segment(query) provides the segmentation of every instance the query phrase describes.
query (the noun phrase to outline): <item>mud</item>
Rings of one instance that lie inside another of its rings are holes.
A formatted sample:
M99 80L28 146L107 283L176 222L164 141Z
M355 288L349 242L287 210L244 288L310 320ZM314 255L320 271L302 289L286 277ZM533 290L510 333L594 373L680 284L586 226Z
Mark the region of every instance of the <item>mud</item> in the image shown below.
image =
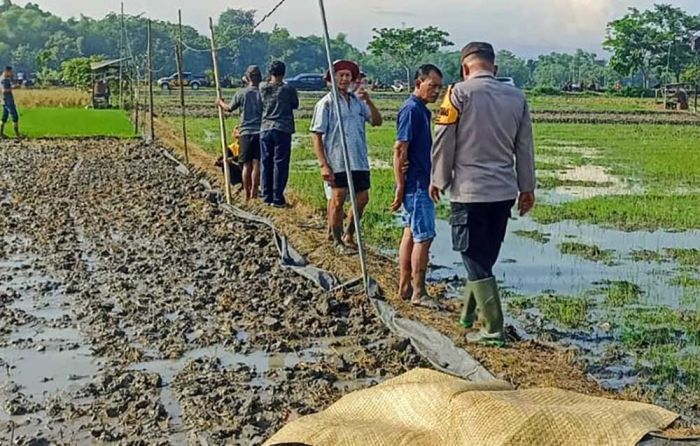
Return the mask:
M343 291L330 295L281 266L268 228L225 215L218 205L220 197L201 184L199 175L183 175L153 146L114 140L56 141L0 145L0 284L0 400L0 443L24 444L90 444L109 441L126 444L260 444L290 418L323 409L349 391L371 385L424 363L409 344L388 334L364 298Z

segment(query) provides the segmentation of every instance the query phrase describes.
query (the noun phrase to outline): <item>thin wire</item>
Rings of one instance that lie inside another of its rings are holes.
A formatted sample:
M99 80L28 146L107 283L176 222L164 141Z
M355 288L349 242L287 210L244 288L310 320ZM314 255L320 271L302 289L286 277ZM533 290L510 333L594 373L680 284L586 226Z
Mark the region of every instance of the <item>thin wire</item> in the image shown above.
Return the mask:
M279 0L278 3L247 31L242 34L235 40L225 47L219 47L215 48L216 52L224 50L241 42L245 38L251 35L268 19L288 0ZM202 52L210 53L212 50L212 48L200 49L192 47L185 42L184 40L178 39L184 48L189 51L194 52Z

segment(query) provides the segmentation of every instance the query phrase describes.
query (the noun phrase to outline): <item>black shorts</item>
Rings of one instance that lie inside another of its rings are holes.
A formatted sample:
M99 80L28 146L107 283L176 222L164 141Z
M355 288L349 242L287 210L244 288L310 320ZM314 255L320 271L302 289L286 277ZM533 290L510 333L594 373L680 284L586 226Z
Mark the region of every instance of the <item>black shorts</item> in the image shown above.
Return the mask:
M452 234L453 250L459 252L474 262L489 276L498 258L502 244L504 240L514 200L485 203L460 203L452 202L451 207L452 213L450 219ZM470 267L467 265L468 272Z
M260 134L252 134L250 135L241 135L239 138L240 153L239 158L239 163L246 163L250 162L254 160L260 160L261 156L260 138Z
M352 178L355 190L355 193L358 193L366 191L370 189L370 171L352 171ZM344 171L340 173L335 173L335 184L333 188L349 189L347 175Z

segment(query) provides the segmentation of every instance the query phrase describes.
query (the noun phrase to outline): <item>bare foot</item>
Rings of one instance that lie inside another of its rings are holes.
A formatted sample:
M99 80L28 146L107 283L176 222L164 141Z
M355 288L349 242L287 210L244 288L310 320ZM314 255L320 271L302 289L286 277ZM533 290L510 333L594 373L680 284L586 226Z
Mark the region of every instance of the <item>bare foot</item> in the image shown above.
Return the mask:
M413 290L411 285L408 285L408 287L404 287L400 286L399 294L399 298L402 300L409 300L411 299L413 294Z
M343 243L347 246L352 248L357 249L357 245L354 240L354 237L347 234L345 234L342 238Z

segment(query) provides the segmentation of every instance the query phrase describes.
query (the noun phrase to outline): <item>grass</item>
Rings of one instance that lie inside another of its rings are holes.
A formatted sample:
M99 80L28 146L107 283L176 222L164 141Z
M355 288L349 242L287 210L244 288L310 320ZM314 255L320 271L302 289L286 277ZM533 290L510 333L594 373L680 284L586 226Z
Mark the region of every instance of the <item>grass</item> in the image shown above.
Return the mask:
M121 137L134 137L133 127L125 112L118 110L99 110L75 108L31 108L26 110L20 109L20 130L23 135L33 138L42 137L89 137L98 136Z
M660 252L656 251L649 250L643 249L638 250L633 250L631 253L631 259L636 262L653 262L660 263L665 261L666 259Z
M537 230L530 230L532 231L524 230L518 230L513 232L514 234L521 237L530 239L535 241L539 243L545 244L550 241L551 234L542 232Z
M546 175L547 176L541 175L537 177L537 187L540 189L553 189L559 187L608 187L613 184L609 182L602 182L583 180L578 180L564 179L556 176Z
M542 95L530 94L528 97L532 110L585 110L608 111L624 111L653 110L658 108L653 99L647 98L626 98L601 95L577 94L547 95Z
M642 292L641 288L635 284L627 281L610 281L605 284L605 304L611 307L624 307L638 302L641 296Z
M566 220L578 220L615 227L625 230L687 229L700 227L700 152L697 148L697 142L700 138L700 128L695 126L633 125L569 125L541 124L536 126L539 141L549 147L566 141L581 147L590 147L596 149L595 163L608 168L612 174L635 181L647 193L632 195L617 195L596 197L555 205L539 205L533 215L539 222L550 223Z
M678 286L684 288L700 288L700 278L684 273L686 274L681 274L675 277L669 281L669 285L670 284L674 286Z
M546 318L556 322L567 328L579 328L587 325L587 318L590 307L590 303L588 299L584 297L548 295L538 297L536 301L537 305L543 313Z
M615 195L601 196L569 202L559 205L540 204L533 210L533 216L539 223L548 224L568 220L577 220L615 228L627 231L670 229L684 230L700 228L700 193L681 195L661 195L657 194L639 195Z
M665 250L669 257L673 260L684 266L692 266L696 267L700 266L700 249L694 249L670 248Z
M576 242L564 242L560 244L560 250L563 254L574 255L578 256L593 262L611 262L613 258L614 250L604 250L595 245L588 245Z
M700 136L700 128L687 126L535 124L538 156L556 156L556 161L540 162L540 168L556 170L563 165L575 166L593 162L607 168L611 173L639 183L648 192L635 195L606 195L568 202L556 205L538 204L531 215L541 223L553 223L565 220L578 220L627 230L686 229L700 227L700 152L696 146ZM372 240L380 242L385 247L394 247L398 241L400 231L395 229L396 218L387 210L393 198L393 177L389 172L395 135L394 123L388 122L380 128L367 128L370 159L381 168L373 169L373 187L371 203L365 227ZM325 203L320 178L315 170L314 157L308 132L309 120L303 119L297 122L290 187L320 209ZM218 138L219 133L217 120L209 118L188 119L189 137L206 149L216 152L220 150ZM540 182L546 186L567 185L601 186L606 184L583 182L571 183L542 176ZM444 204L438 207L438 217L444 219L449 216L449 208ZM180 128L178 118L169 118L175 130ZM229 130L234 126L236 119L228 119ZM685 193L675 193L679 188Z

